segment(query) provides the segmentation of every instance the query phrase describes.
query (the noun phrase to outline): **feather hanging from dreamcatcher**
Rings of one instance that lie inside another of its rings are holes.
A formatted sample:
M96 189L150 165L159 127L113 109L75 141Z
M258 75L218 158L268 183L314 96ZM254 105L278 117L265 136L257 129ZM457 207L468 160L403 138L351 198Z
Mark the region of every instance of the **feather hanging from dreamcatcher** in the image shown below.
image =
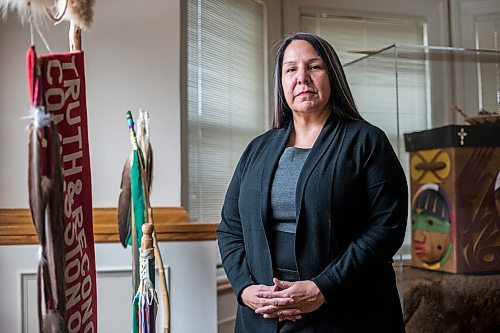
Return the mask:
M31 111L31 120L28 127L29 137L28 184L29 192L29 199L31 215L40 244L37 275L38 293L38 311L40 332L66 332L66 310L64 273L65 269L63 223L63 175L60 148L59 134L51 116L39 102L39 81L35 76L30 79ZM36 60L36 55L32 48L28 54L28 62Z
M96 0L0 0L0 12L4 18L9 10L15 12L20 16L23 23L31 21L38 25L44 24L51 21L57 22L64 21L71 21L81 28L88 29L93 21L93 7Z

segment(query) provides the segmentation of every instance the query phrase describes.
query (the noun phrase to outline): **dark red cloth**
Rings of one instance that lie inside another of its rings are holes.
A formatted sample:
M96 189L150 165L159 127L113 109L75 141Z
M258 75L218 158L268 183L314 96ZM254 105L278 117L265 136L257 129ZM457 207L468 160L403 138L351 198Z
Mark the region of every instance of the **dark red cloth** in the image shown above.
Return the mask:
M43 105L46 111L52 114L54 122L61 137L61 158L64 170L64 232L65 268L66 317L69 331L88 332L97 332L97 292L93 227L90 160L89 153L84 62L84 52L41 55L39 64L41 71L39 77L35 71L36 55L34 48L29 48L27 56L29 92L32 105Z

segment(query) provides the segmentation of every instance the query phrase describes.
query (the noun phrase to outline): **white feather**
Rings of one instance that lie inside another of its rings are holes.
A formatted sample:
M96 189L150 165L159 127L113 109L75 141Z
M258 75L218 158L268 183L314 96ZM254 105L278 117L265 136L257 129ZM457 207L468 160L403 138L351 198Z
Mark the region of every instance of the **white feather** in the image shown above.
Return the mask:
M54 23L53 18L59 20L72 21L78 26L85 29L89 28L93 20L93 7L96 0L0 0L0 15L5 19L9 11L17 12L23 23L31 21L39 26L48 23ZM48 19L51 15L53 19Z
M53 311L49 310L46 315L44 319L43 328L43 333L60 333L61 331L62 318Z
M36 255L37 261L40 264L38 265L42 265L46 263L46 259L43 254L43 250L41 245L40 245Z
M9 11L12 12L17 13L21 19L21 22L24 23L28 22L31 14L32 21L37 23L41 23L47 20L46 12L46 8L51 9L54 5L54 0L0 0L0 12L4 20Z

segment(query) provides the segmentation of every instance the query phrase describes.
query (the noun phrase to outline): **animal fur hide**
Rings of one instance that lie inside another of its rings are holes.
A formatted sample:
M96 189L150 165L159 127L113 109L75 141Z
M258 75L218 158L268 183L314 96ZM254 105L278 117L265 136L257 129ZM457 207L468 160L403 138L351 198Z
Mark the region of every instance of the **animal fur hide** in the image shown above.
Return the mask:
M479 333L500 332L500 275L496 274L486 275L477 275L453 274L442 272L429 271L416 268L405 267L403 273L404 280L402 289L403 293L403 306L406 331L410 333L457 332Z

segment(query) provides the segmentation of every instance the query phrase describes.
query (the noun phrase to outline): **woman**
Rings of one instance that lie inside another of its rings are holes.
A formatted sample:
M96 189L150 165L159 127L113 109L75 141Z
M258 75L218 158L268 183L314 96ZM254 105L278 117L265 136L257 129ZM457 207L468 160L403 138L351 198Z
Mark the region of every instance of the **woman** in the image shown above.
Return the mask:
M275 72L275 115L273 129L254 139L243 153L227 191L217 235L224 268L238 300L235 332L404 332L404 324L392 266L392 257L402 244L406 227L408 203L407 186L403 170L385 134L362 119L356 108L337 55L329 43L316 35L299 33L284 40L277 53Z

